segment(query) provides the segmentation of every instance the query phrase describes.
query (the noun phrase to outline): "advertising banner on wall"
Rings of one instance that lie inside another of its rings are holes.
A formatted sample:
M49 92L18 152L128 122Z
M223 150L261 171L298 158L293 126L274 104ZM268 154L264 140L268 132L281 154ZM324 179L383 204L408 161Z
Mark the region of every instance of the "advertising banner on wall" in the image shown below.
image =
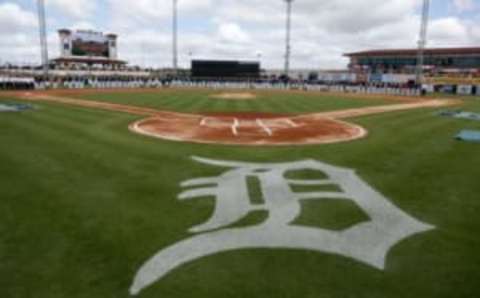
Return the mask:
M414 75L396 74L384 74L382 77L382 82L387 83L391 83L402 84L407 83L410 81L416 80Z
M368 82L368 75L365 73L360 73L355 75L356 79L354 80L358 83L364 83Z
M462 95L472 95L473 87L474 86L468 85L458 85L457 88L457 94Z
M369 78L369 82L378 83L382 82L382 79L383 75L381 74L370 74Z
M356 79L356 74L346 73L331 73L326 72L322 73L318 73L318 80L328 82L354 82Z
M428 93L434 93L435 91L435 86L430 84L424 84L423 86L422 84L422 89L426 91Z
M445 85L441 87L440 92L444 93L455 94L456 92L456 86L454 85Z

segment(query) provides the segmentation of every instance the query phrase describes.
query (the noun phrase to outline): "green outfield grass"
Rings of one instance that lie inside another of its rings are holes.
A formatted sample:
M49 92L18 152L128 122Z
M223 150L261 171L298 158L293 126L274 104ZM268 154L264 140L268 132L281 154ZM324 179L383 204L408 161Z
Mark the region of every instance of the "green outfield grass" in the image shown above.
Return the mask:
M70 96L98 101L112 102L180 112L248 112L261 112L291 114L296 114L364 107L378 105L392 104L397 102L390 100L386 100L379 98L345 97L315 93L299 92L260 91L250 92L257 96L257 100L243 100L221 99L210 98L214 95L222 93L246 92L244 91L217 91L202 89L188 90L169 89L160 91L152 91L148 93L127 93L123 94L119 93L108 93Z
M480 129L480 122L437 117L431 108L362 117L351 120L371 131L368 138L348 143L327 145L274 148L257 148L203 145L164 141L133 134L126 127L139 117L126 114L36 102L36 110L19 113L0 113L0 297L71 298L110 298L129 297L128 290L135 274L141 265L157 251L189 236L188 229L208 219L214 207L214 200L179 201L175 198L182 190L178 184L188 179L219 174L224 170L197 164L189 158L193 155L215 159L261 162L279 162L313 159L355 169L361 177L408 214L436 226L435 230L409 238L393 248L388 256L386 271L381 271L347 258L317 252L282 250L241 250L208 257L183 266L140 294L139 297L212 298L367 298L405 297L440 298L480 297L478 282L480 278L480 145L455 141L453 137L460 129ZM387 102L379 100L338 99L334 97L291 95L261 95L262 101L224 103L207 99L208 92L175 92L175 98L169 98L168 94L99 94L88 98L183 111L253 111L293 113L345 108ZM352 204L317 204L309 201L298 223L336 229L365 220L365 215ZM266 214L254 214L238 224L250 225L262 220ZM462 109L480 111L480 101L467 100Z

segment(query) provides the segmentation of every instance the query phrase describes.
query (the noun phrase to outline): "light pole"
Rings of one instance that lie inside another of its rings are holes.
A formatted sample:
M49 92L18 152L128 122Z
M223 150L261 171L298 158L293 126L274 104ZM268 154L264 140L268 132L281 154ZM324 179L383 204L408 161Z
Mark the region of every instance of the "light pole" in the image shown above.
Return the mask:
M48 78L49 67L48 56L47 36L46 31L45 8L44 0L37 0L38 15L39 29L40 44L41 54L41 60L43 72L45 79Z
M176 76L178 69L178 0L173 0L172 5L173 3L173 8L172 29L172 48L173 64L172 62L174 72Z
M283 0L286 2L287 6L286 27L286 41L285 60L285 64L284 69L285 75L288 79L289 76L290 68L291 44L290 46L291 37L291 20L292 8L292 4L294 0Z
M418 44L417 62L416 69L416 82L420 87L424 80L424 73L423 69L424 65L424 55L425 49L427 42L427 37L429 21L430 4L430 0L423 0L422 14L421 25Z

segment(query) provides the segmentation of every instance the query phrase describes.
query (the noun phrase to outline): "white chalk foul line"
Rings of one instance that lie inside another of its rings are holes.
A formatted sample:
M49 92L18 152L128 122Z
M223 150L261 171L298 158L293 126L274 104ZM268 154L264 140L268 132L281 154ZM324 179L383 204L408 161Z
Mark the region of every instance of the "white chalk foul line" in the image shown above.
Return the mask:
M298 127L298 124L297 124L293 121L292 120L287 118L286 120L285 118L285 122L289 125L294 128Z
M232 131L233 135L237 136L238 134L238 130L239 124L240 124L238 119L236 118L234 118L234 121L231 128L232 128Z
M258 125L259 126L270 136L274 135L273 134L272 130L266 125L265 124L261 119L257 119L256 122Z

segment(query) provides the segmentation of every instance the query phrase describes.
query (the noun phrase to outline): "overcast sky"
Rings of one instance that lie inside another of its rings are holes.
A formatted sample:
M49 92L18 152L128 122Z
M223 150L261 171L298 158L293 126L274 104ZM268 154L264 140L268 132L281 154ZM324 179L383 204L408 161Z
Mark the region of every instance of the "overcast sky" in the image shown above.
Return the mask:
M347 59L342 56L346 52L369 49L413 47L417 44L422 0L295 0L293 8L292 68L338 69L346 67ZM191 58L202 58L254 60L261 56L262 66L268 68L281 68L284 54L285 18L285 4L283 0L179 0L179 45L180 65L187 66ZM59 43L56 30L60 28L90 29L119 34L119 57L135 65L171 66L171 0L46 0L49 47L51 58L58 56ZM0 0L0 64L9 61L18 63L39 61L38 34L35 0ZM432 0L432 15L429 33L429 46L480 46L480 0Z

